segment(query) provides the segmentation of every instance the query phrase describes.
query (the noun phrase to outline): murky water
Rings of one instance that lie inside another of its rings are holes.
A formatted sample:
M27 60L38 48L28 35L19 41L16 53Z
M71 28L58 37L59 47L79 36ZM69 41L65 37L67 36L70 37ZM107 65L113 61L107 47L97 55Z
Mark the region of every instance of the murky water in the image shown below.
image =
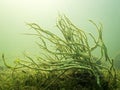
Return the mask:
M119 41L120 35L120 9L119 11L120 5L119 6L120 1L118 0L1 0L0 3L0 56L3 52L10 63L17 57L23 57L22 53L24 52L28 52L32 54L38 54L39 52L38 48L35 42L37 38L33 36L24 35L24 33L34 33L34 31L30 30L26 23L33 22L37 23L44 28L53 31L57 34L57 30L55 26L56 24L56 17L57 17L59 13L63 13L68 16L71 20L71 21L84 30L88 32L96 33L93 26L90 24L88 20L92 20L96 22L97 23L101 22L103 25L103 37L106 44L108 48L108 51L111 57L113 57L118 53L120 53L120 39ZM1 61L0 61L1 64L3 62Z

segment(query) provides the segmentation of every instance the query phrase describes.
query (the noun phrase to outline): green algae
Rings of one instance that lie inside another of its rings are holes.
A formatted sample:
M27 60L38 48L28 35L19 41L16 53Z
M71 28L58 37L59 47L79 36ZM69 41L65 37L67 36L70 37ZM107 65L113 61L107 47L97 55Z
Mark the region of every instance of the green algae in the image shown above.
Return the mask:
M30 28L35 30L36 32L35 34L31 34L29 35L34 35L39 38L40 42L36 42L39 47L41 51L45 51L42 53L44 54L34 58L31 56L25 54L25 60L19 59L15 60L15 66L10 66L6 63L4 53L2 56L5 66L9 69L9 73L11 73L12 74L7 74L9 78L4 77L6 80L3 79L5 83L7 82L7 84L2 83L0 87L2 90L6 89L11 90L97 90L95 89L104 90L113 90L116 88L117 82L117 78L113 63L113 59L110 59L107 50L107 48L103 40L102 33L102 28L103 30L102 24L98 25L96 25L91 19L90 21L96 28L98 32L98 37L95 37L92 33L88 33L74 25L65 15L59 15L56 25L61 32L63 36L64 37L61 37L49 31L42 28L37 24L35 23L31 23L27 24ZM92 53L94 50L99 49L100 54L99 58ZM93 42L93 46L90 45L88 39L88 35L92 38ZM49 43L53 48L54 46L54 50L49 47ZM104 65L107 61L108 65ZM100 64L96 63L100 61ZM4 74L6 74L5 71ZM0 82L2 82L1 79Z

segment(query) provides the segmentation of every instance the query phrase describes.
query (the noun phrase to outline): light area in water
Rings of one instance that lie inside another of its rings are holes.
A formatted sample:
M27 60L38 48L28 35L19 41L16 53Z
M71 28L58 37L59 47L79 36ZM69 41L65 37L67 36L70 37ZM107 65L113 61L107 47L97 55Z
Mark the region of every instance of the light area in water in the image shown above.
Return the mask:
M81 28L84 29L89 32L96 34L95 27L91 24L90 24L88 20L90 19L96 22L100 22L102 23L104 28L103 33L104 40L108 48L108 51L111 56L112 57L115 53L120 51L120 40L119 42L120 34L120 9L119 11L120 5L119 6L120 0L71 0L0 0L0 56L3 52L9 60L10 62L13 58L20 57L21 57L23 52L27 51L32 54L32 53L35 54L39 52L37 45L36 46L35 41L37 41L37 37L31 36L23 35L23 33L34 33L34 31L33 30L29 30L29 27L24 23L34 22L38 23L41 26L46 29L48 29L58 34L57 30L55 26L56 20L58 13L63 13L69 17L73 23L74 23Z

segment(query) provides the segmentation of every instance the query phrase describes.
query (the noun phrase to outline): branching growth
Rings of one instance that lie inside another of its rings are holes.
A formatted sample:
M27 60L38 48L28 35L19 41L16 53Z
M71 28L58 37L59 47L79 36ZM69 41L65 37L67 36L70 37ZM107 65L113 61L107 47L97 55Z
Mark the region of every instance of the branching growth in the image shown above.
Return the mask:
M103 75L103 71L107 72L108 78L109 76L108 81L114 80L115 82L116 80L116 75L115 70L113 66L113 62L109 57L108 53L107 52L107 48L105 44L104 43L102 35L102 30L103 28L101 23L100 26L96 25L93 21L90 20L90 21L96 28L98 32L98 36L96 39L92 33L85 33L85 31L75 26L67 17L63 15L62 17L61 14L58 18L56 25L61 32L63 36L63 38L51 32L40 27L38 24L34 23L29 23L28 25L38 33L32 35L38 36L41 42L40 43L38 42L37 44L43 52L45 50L44 57L42 56L37 57L36 60L32 59L31 57L26 55L26 57L29 61L25 63L25 62L22 61L18 62L19 66L27 67L27 68L39 71L47 71L49 72L58 71L61 73L58 78L57 76L51 83L61 76L62 75L68 70L72 70L84 72L86 71L90 73L94 76L95 76L96 82L99 87L101 87L101 76ZM99 53L101 53L100 56L101 54L100 58L97 58L92 52L96 50L98 48L100 49ZM90 46L90 45L88 41L88 35L92 38L94 42L94 46ZM101 63L101 64L96 63L99 61L100 62L107 62L110 64L106 66ZM48 45L49 44L54 47L54 49L50 49ZM5 62L4 56L3 58L4 62ZM9 69L9 66L5 64ZM51 43L46 43L49 41Z

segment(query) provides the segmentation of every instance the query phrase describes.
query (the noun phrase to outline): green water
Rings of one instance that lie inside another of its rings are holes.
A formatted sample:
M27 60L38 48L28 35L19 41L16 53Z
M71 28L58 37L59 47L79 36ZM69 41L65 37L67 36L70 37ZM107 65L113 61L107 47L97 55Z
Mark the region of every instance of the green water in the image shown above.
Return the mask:
M120 39L119 41L120 35L120 9L119 11L120 5L119 6L120 0L0 0L0 56L3 52L10 63L16 58L19 57L23 57L22 53L25 52L29 53L33 55L37 54L41 51L39 51L37 46L35 43L36 40L37 42L37 38L33 36L24 35L24 33L34 33L34 31L30 30L28 26L26 26L26 23L33 22L37 23L44 28L45 28L54 32L55 33L57 33L57 29L55 26L56 17L58 16L58 13L63 13L71 19L74 24L75 24L84 30L88 32L96 33L95 28L87 21L91 19L96 22L101 22L103 25L103 36L106 46L107 44L108 49L108 53L109 53L111 57L113 57L118 53L120 53ZM2 63L1 59L0 63Z

